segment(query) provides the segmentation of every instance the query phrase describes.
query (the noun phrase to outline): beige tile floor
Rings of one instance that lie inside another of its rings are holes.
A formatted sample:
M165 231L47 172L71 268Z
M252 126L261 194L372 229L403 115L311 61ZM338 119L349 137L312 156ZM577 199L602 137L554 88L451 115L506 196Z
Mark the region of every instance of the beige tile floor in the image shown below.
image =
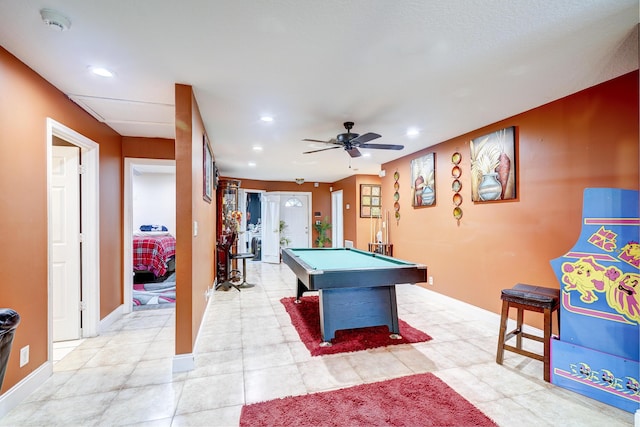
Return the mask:
M426 372L433 372L502 426L633 426L633 415L544 382L541 362L507 352L503 367L495 363L498 322L497 316L441 296L418 286L402 285L397 287L400 318L434 337L430 342L320 357L311 357L292 327L288 316L279 300L295 294L295 277L285 265L274 265L248 262L248 277L258 285L241 291L217 291L210 301L195 351L196 369L186 373L172 374L174 309L136 311L126 316L103 335L83 340L54 365L54 375L25 401L0 420L0 425L87 426L143 425L148 426L237 426L242 405L275 398L328 390Z

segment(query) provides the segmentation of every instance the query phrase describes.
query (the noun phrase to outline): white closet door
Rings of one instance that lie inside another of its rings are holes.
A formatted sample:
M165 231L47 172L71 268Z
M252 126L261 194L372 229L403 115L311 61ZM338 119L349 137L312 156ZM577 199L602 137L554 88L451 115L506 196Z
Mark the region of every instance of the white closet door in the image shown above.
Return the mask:
M248 239L246 214L246 198L247 196L245 190L239 188L238 193L238 211L242 213L239 232L238 237L237 248L238 252L250 252L251 248L249 246L250 241Z
M280 195L265 193L262 197L262 239L261 247L262 261L270 263L280 263L279 238L280 204Z
M54 146L52 152L52 173L51 206L53 231L52 236L52 251L53 313L53 342L79 339L81 331L80 310L81 265L80 250L80 208L79 165L80 151L78 147Z
M336 248L340 248L344 246L343 233L343 190L339 190L331 193L332 197L332 247Z

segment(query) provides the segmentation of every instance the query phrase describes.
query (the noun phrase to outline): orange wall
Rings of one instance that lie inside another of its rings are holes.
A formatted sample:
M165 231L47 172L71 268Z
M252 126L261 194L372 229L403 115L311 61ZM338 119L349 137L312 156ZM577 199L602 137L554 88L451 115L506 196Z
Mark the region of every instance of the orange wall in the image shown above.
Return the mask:
M390 221L390 238L396 257L426 264L435 285L422 285L432 290L498 313L500 304L500 290L520 282L558 288L559 284L548 262L567 252L577 240L581 227L583 190L588 187L612 187L639 189L638 75L637 71L441 143L384 165L387 174L382 180L383 205L391 207L393 202L393 172L397 169L400 175L400 222ZM518 199L512 201L473 204L470 199L469 162L469 140L509 126L517 126L517 159ZM410 160L431 152L436 154L436 206L416 209L410 206ZM456 151L461 152L463 215L459 223L452 217L451 156ZM540 318L534 318L533 324L540 327Z
M50 117L98 143L100 151L100 251L101 255L100 274L100 312L102 318L122 303L121 277L122 267L122 157L120 136L110 128L98 122L71 101L62 93L5 50L0 48L0 127L3 136L0 145L0 210L2 217L0 227L3 243L0 249L0 270L4 276L0 284L0 299L2 306L15 309L21 315L21 322L17 329L2 391L6 391L47 361L47 314L48 310L47 257L47 157L46 118ZM30 363L19 368L19 348L30 345Z
M175 140L171 139L155 138L129 137L122 137L122 154L123 158L143 158L158 159L175 160Z
M244 179L240 179L241 183L240 188L250 190L262 190L270 192L282 191L301 192L312 192L312 214L320 211L320 217L316 218L314 216L313 220L324 219L326 215L331 219L331 197L330 190L331 184L325 183L319 183L317 188L313 182L306 182L299 185L294 182L280 181L268 181ZM312 236L312 242L316 242L317 234L314 228ZM220 179L239 179L237 178L225 177Z
M203 200L203 144L204 126L193 91L191 86L177 84L175 88L176 128L175 152L176 164L176 300L176 355L192 353L193 348L206 306L205 292L213 285L215 275L214 263L215 237L215 199L210 203ZM198 222L198 234L194 237L194 221Z

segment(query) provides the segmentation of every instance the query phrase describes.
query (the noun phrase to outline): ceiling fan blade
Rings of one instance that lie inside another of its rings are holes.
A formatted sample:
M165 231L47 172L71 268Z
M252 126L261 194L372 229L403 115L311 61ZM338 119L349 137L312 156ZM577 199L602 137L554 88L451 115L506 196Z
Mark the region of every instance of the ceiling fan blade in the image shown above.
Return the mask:
M360 148L373 149L377 149L396 150L401 150L405 147L403 145L383 144L360 144L359 146Z
M323 143L328 144L334 144L341 145L343 144L339 144L335 138L329 139L331 140L326 141L314 139L302 139L302 141L313 142Z
M369 132L359 136L355 138L350 141L353 145L353 143L358 144L362 144L367 142L381 137L381 135L374 133Z
M345 147L345 151L347 151L349 155L353 158L362 156L362 155L358 149L354 147L355 148L347 149Z
M303 152L303 154L307 154L314 153L322 151L330 150L334 149L341 148L340 146L335 146L333 147L325 148L311 151Z

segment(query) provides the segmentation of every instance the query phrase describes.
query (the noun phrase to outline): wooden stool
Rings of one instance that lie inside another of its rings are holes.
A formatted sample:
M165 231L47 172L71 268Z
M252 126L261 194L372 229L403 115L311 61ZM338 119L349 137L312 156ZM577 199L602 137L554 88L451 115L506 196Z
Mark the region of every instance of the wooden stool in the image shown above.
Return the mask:
M502 308L496 361L499 365L503 363L504 350L510 351L519 354L544 362L544 380L550 383L550 355L552 324L552 312L559 310L560 290L524 284L518 284L510 289L505 289L501 291ZM525 310L544 313L544 337L529 334L522 331L522 327ZM522 337L544 343L544 354L542 355L522 349ZM507 334L506 330L509 311L512 307L517 309L517 328ZM516 336L516 347L504 343ZM558 329L560 320L558 314Z

